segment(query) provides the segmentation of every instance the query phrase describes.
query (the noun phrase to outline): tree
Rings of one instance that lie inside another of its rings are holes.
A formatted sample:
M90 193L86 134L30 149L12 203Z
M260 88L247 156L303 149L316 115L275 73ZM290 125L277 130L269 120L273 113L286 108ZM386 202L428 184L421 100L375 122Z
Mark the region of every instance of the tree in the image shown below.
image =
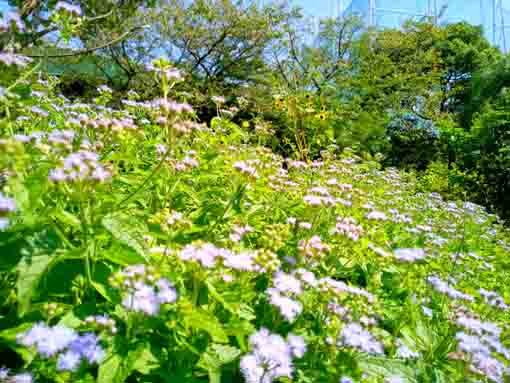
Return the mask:
M233 86L252 81L267 69L266 60L270 46L280 35L280 29L288 10L287 4L258 7L255 1L237 0L198 0L191 2L183 0L166 0L159 3L151 16L152 37L161 42L161 50L178 65L186 68L203 90L206 86L221 85Z

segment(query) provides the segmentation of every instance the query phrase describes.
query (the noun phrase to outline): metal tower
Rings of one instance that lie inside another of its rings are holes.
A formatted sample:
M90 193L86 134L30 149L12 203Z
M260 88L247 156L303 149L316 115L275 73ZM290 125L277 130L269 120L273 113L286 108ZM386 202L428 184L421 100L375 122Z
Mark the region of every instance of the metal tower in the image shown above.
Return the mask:
M362 17L367 27L399 27L403 21L410 18L419 19L428 18L434 23L439 25L461 21L466 21L475 25L481 25L488 40L505 52L510 48L507 43L507 35L510 25L505 22L510 16L510 9L506 9L503 0L377 0L336 0L341 15L355 14Z

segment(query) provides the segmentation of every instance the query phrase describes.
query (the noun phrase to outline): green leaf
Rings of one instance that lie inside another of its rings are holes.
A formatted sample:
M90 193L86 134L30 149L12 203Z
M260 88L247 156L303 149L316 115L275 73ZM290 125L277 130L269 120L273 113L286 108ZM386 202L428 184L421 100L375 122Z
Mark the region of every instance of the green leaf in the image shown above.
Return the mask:
M48 270L54 258L50 255L38 255L40 256L28 257L24 257L17 268L19 275L16 284L18 307L18 312L20 316L24 315L30 308L32 299L36 294L38 285L42 278Z
M103 226L118 240L132 249L146 261L147 261L146 255L147 257L148 250L143 240L143 236L147 231L146 227L135 218L127 214L121 213L116 213L104 217L102 221Z
M37 351L23 346L20 346L17 341L17 335L22 333L30 329L33 325L33 323L24 323L16 327L7 329L0 332L0 343L6 344L10 348L20 355L27 364L31 363L31 362L37 355Z
M75 228L77 228L81 227L81 223L79 219L74 215L62 209L57 209L52 215L53 218L63 223L68 226Z
M106 259L114 263L119 265L124 266L143 263L145 262L145 258L139 255L136 251L129 247L118 243L115 243L111 248L101 254Z
M79 327L82 323L82 319L81 321L72 311L68 311L61 319L60 318L59 325L63 325L70 328L75 328Z
M154 369L159 367L158 359L153 355L150 348L150 344L140 344L137 349L130 352L128 356L128 363L132 366L132 370L135 370L143 374L148 374Z
M99 367L98 372L97 383L123 383L119 378L123 377L122 376L122 359L118 354L113 354L108 357Z
M197 367L207 370L209 374L210 382L221 382L221 369L223 365L230 363L237 359L242 352L238 349L229 345L211 344L205 353L203 353L197 365Z
M206 311L202 309L195 309L185 316L185 322L187 326L192 328L206 331L211 337L215 342L222 343L228 343L228 337L222 325L219 321L215 316L210 314Z

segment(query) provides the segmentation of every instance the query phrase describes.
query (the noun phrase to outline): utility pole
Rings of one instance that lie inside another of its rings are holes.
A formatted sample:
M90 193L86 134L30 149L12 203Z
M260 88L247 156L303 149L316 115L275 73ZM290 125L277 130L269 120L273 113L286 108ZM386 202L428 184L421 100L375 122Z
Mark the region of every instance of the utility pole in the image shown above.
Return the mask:
M493 0L492 3L492 11L493 37L493 43L496 47L497 43L497 40L496 42L497 36L496 31L497 27L496 22L496 0Z
M438 23L438 13L437 0L433 0L433 21L434 25L437 25Z
M370 27L375 26L375 21L376 23L375 16L375 0L369 0L368 15L368 26Z

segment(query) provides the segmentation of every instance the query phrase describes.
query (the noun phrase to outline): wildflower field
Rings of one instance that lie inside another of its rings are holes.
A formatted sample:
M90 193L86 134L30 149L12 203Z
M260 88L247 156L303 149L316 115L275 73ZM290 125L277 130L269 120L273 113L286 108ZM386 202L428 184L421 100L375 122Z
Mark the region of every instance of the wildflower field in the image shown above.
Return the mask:
M383 154L372 154L326 138L332 112L322 101L312 106L310 92L295 98L275 95L276 110L286 109L296 130L291 155L270 145L276 133L263 119L246 117L252 107L246 98L211 94L207 100L214 105L212 120L200 120L193 95L178 88L191 77L166 60L154 60L146 69L157 86L153 98L142 97L140 89L131 89L116 103L113 89L103 84L89 101L62 95L59 80L41 73L38 64L11 50L0 57L0 64L20 70L0 88L0 341L0 383L66 382L81 383L272 383L509 383L510 374L510 234L502 218L465 198L448 199L433 187L443 180L403 170L383 164ZM80 6L60 2L55 11L72 33L72 17L81 14ZM299 124L312 114L313 136L304 134ZM316 154L310 149L311 137L319 142ZM304 99L303 115L295 112ZM20 19L3 19L6 25Z

